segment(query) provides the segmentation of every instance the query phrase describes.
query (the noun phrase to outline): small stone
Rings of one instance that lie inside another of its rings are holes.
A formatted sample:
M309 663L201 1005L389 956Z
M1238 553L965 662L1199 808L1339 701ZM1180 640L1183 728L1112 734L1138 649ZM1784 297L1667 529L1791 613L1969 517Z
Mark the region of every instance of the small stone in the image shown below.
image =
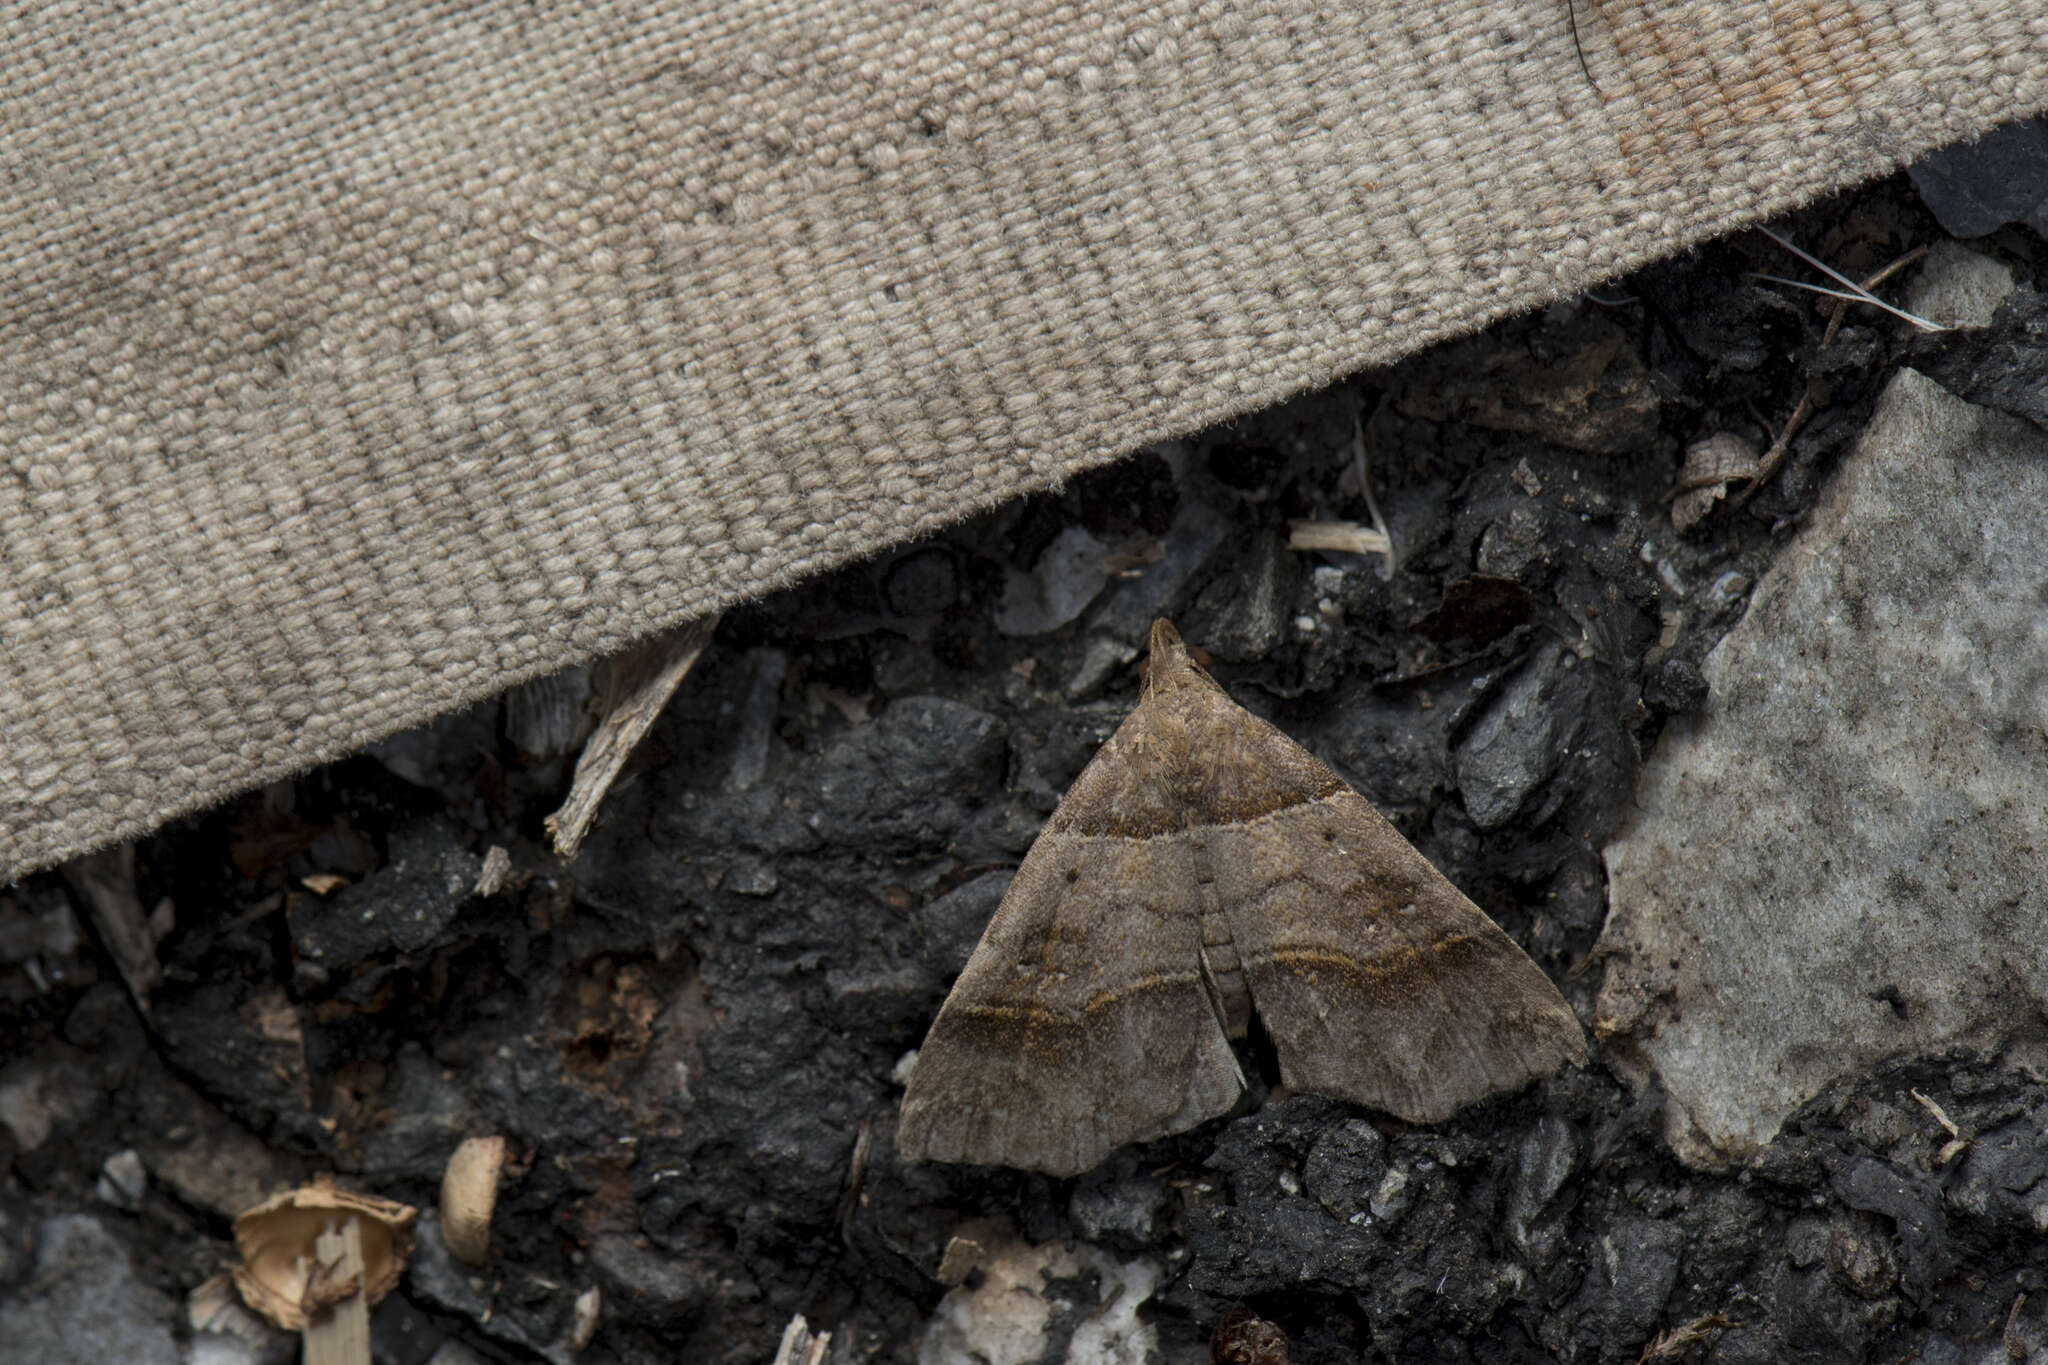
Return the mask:
M1090 630L1134 647L1147 638L1154 619L1173 613L1180 605L1190 585L1235 528L1235 524L1192 497L1181 502L1171 528L1163 538L1167 556L1135 576L1123 580L1106 595L1087 621Z
M771 896L779 889L780 883L773 865L753 857L742 857L727 870L720 884L723 889L734 894L759 898Z
M106 1100L86 1056L60 1044L49 1044L33 1054L16 1058L0 1070L0 1124L19 1151L32 1153L54 1138L60 1138L79 1128Z
M408 1268L408 1290L430 1306L476 1320L488 1315L490 1304L472 1281L471 1272L448 1251L440 1231L438 1212L428 1207L421 1210L417 1225L413 1255Z
M1174 1199L1163 1183L1147 1171L1118 1177L1082 1179L1070 1199L1069 1215L1082 1239L1132 1250L1145 1250L1160 1241L1171 1218Z
M96 1197L113 1207L132 1212L137 1208L147 1188L147 1173L140 1155L131 1147L113 1154L103 1163L95 1185Z
M1374 1219L1384 1223L1391 1223L1399 1219L1413 1202L1412 1175L1406 1168L1397 1166L1387 1171L1373 1191L1368 1202L1368 1209Z
M188 1087L159 1071L147 1074L137 1092L150 1135L141 1140L141 1153L152 1177L169 1192L193 1208L230 1220L277 1192L299 1184L306 1174L300 1162L275 1152Z
M1090 605L1109 580L1101 565L1110 548L1081 526L1068 526L1043 550L1029 572L1011 572L994 619L998 630L1011 637L1029 637L1047 634L1073 621Z
M1802 530L1777 558L1741 621L1705 659L1712 705L1668 723L1636 782L1628 823L1605 851L1612 909L1598 951L1607 966L1600 1007L1652 986L1673 1006L1648 1012L1630 1042L1664 1086L1666 1138L1688 1163L1717 1164L1758 1151L1792 1112L1835 1080L1891 1058L1998 1044L2036 1014L2048 982L2035 924L2011 908L2039 902L2038 860L2014 851L2048 847L2048 754L2042 735L2048 639L2040 629L2039 567L2048 553L2048 435L2022 421L1960 402L1909 369L1892 378L1855 450L1843 459ZM1738 860L1739 877L1700 876L1699 861L1708 848Z
M1578 1164L1578 1143L1570 1125L1557 1116L1546 1115L1537 1121L1519 1144L1517 1176L1510 1192L1507 1211L1511 1239L1526 1252L1531 1247L1533 1226L1549 1208Z
M1559 758L1555 716L1550 696L1555 676L1563 670L1563 651L1554 643L1546 643L1503 689L1457 747L1457 770L1460 790L1473 823L1481 830L1497 829L1509 822L1555 769Z
M1602 1335L1610 1357L1633 1351L1649 1339L1677 1278L1680 1253L1687 1235L1684 1228L1675 1223L1633 1218L1624 1219L1599 1240L1599 1269L1606 1283L1606 1300Z
M611 1312L620 1319L658 1328L684 1324L705 1311L716 1311L718 1284L707 1282L690 1262L654 1248L643 1238L614 1232L600 1236L590 1247L590 1264L598 1278L604 1302L614 1306Z
M40 1292L0 1299L0 1354L11 1360L51 1365L178 1365L180 1353L171 1331L178 1311L170 1300L135 1275L127 1248L92 1215L72 1214L45 1219L38 1228L39 1250L33 1275Z
M1198 598L1190 617L1197 623L1207 623L1198 636L1214 656L1235 662L1261 659L1273 651L1284 638L1287 610L1299 578L1299 556L1289 551L1277 535L1262 535L1253 542L1233 571L1220 574Z

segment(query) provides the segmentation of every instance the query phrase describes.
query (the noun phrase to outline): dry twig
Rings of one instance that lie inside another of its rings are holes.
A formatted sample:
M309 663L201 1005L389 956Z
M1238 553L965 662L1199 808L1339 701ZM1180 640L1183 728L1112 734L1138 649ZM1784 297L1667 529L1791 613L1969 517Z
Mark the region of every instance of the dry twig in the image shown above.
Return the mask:
M1802 424L1818 404L1822 387L1817 381L1808 380L1798 404L1772 444L1759 461L1753 479L1731 505L1738 508L1747 504L1775 474L1789 452L1790 443ZM1896 259L1871 276L1859 287L1864 300L1882 303L1869 296L1867 292L1924 255L1926 247L1918 247ZM1858 299L1838 299L1832 306L1819 349L1825 351L1838 333L1849 303ZM1836 278L1843 278L1768 230L1759 229ZM1944 330L1907 314L1901 314L1916 324Z

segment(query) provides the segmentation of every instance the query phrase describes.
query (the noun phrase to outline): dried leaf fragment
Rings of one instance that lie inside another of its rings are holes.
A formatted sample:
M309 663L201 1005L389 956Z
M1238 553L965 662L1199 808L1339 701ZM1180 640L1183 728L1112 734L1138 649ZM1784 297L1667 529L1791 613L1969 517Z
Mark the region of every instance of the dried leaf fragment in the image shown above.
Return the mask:
M1685 531L1705 518L1726 494L1729 483L1755 479L1759 471L1759 456L1751 443L1732 433L1719 432L1694 443L1687 448L1679 479L1679 490L1672 503L1671 520L1676 530Z

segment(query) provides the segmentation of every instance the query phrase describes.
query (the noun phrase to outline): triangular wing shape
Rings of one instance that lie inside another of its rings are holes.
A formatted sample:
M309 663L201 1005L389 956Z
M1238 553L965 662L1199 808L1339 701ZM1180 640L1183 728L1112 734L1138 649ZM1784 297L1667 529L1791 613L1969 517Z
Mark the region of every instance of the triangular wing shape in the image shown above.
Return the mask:
M1272 1037L1286 1084L1382 1109L1411 1121L1433 1122L1486 1095L1515 1088L1586 1054L1577 1018L1542 971L1361 797L1288 736L1246 712L1190 664L1192 683L1161 699L1188 734L1190 839L1224 916L1253 1008Z
M1142 702L1084 771L1033 847L926 1039L905 1097L897 1147L906 1158L1005 1164L1066 1176L1092 1167L1117 1146L1181 1131L1230 1108L1243 1086L1222 1022L1242 1018L1246 994L1273 1039L1286 1083L1428 1122L1586 1056L1583 1036L1568 1004L1520 949L1329 769L1279 731L1240 708L1191 659L1169 623L1158 622Z
M1200 894L1181 824L1177 786L1160 769L1161 750L1148 733L1149 714L1142 704L1082 772L1030 851L920 1049L902 1109L896 1146L904 1158L1000 1164L1065 1176L1092 1168L1118 1146L1185 1130L1232 1107L1244 1083L1201 973Z

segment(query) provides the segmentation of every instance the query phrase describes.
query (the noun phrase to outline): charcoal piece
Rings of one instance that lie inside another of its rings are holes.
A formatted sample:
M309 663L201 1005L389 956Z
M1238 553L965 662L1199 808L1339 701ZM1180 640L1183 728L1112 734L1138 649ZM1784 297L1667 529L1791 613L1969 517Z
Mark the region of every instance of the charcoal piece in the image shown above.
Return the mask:
M1962 328L1915 337L1906 362L1964 401L2000 410L2048 427L2048 293L2019 288L2000 305L1987 326Z
M2024 222L2039 233L2048 234L2048 120L2033 118L2000 126L1973 142L1954 144L1928 153L1907 169L1921 200L1950 234L1964 238L1983 236L2010 222Z
M328 898L305 897L294 900L288 914L294 950L301 959L333 973L386 954L422 952L440 942L474 889L483 859L462 847L456 826L442 819L430 819L403 827L392 836L390 860L382 870Z
M1140 1252L1155 1245L1169 1232L1174 1204L1173 1195L1153 1172L1137 1169L1127 1158L1111 1164L1077 1182L1067 1210L1079 1234L1088 1241Z
M1834 1193L1851 1208L1881 1214L1894 1222L1902 1247L1904 1266L1901 1278L1910 1296L1923 1302L1936 1279L1946 1270L1952 1259L1940 1188L1928 1177L1872 1158L1860 1156L1835 1172L1830 1183Z
M1459 786L1473 824L1482 830L1496 829L1511 821L1555 770L1560 759L1557 717L1554 698L1565 663L1565 652L1553 643L1548 643L1507 685L1459 743L1456 755Z
M1618 1222L1601 1238L1595 1253L1596 1278L1588 1288L1602 1297L1597 1316L1603 1354L1613 1359L1641 1347L1649 1340L1676 1281L1686 1230L1679 1223L1629 1217Z
M2048 1226L2048 1111L2038 1111L1994 1128L1976 1137L1949 1187L1948 1199L1961 1211L2013 1231L2032 1232Z

